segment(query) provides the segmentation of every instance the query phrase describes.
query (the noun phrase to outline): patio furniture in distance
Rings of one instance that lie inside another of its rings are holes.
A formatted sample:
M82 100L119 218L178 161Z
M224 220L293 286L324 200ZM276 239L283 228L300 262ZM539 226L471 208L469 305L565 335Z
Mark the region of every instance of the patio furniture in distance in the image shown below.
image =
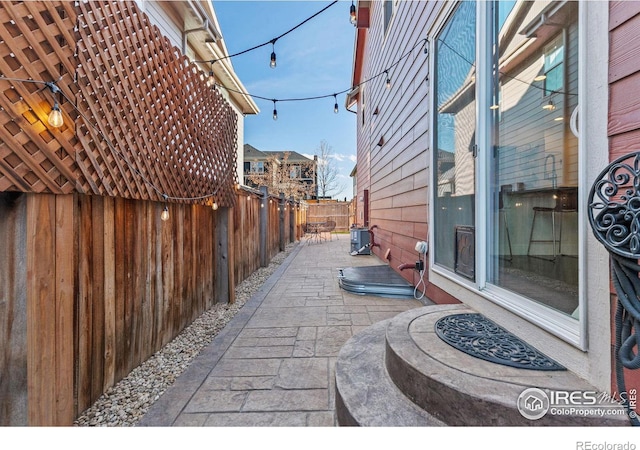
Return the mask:
M331 240L331 233L334 232L336 226L336 222L331 220L321 222L311 222L307 223L305 228L306 234L306 242L316 242L320 243L324 240L327 240L327 233L329 236L329 240Z
M323 237L326 241L327 237L322 235L324 234L328 234L329 238L329 240L332 240L332 234L335 230L336 226L336 222L331 220L327 220L319 229L321 240Z

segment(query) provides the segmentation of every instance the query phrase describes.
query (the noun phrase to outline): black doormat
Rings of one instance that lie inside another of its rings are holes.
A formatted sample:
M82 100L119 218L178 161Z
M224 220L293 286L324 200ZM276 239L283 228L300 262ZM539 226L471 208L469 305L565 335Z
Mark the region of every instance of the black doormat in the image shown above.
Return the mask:
M480 314L476 313L464 313L446 316L438 320L435 325L435 332L441 339L458 350L470 355L490 362L522 369L553 371L567 370L567 369L517 337Z

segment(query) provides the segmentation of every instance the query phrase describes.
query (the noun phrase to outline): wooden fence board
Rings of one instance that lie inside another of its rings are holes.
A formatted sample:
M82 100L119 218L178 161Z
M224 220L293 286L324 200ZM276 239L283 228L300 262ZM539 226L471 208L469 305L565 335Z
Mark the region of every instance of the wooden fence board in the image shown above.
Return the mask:
M0 255L0 290L0 399L4 399L0 404L0 425L9 426L23 426L28 420L27 381L27 297L25 288L27 275L26 264L26 196L13 193L0 193Z
M104 370L102 393L115 384L115 363L116 341L116 260L115 233L115 201L111 198L105 198L104 205L104 276Z
M104 325L105 321L104 296L104 199L100 197L87 197L86 201L91 204L90 214L86 216L87 220L82 231L90 236L86 250L86 254L91 256L88 259L90 266L88 270L89 278L84 280L87 284L87 292L90 292L88 309L91 316L91 332L89 336L91 357L91 402L96 401L103 392L104 378Z
M55 276L56 282L55 289L55 327L56 331L55 342L55 383L56 415L53 423L70 423L75 419L74 388L74 347L73 343L74 317L74 286L75 256L73 251L64 251L64 249L74 249L73 234L74 218L74 195L65 195L55 197Z
M27 220L27 283L28 297L27 301L28 321L27 325L28 343L28 407L30 424L47 425L55 423L56 382L55 347L56 321L51 319L55 317L55 288L56 284L55 273L55 196L51 195L28 196L27 207L27 217L37 217L39 220Z

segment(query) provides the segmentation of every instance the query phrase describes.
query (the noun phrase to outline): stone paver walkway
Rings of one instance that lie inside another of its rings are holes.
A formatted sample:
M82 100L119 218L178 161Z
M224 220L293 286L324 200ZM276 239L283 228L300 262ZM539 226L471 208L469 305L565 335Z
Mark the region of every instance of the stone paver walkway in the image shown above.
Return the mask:
M152 407L140 422L141 426L335 426L334 395L334 370L336 357L343 344L354 334L375 322L394 316L403 311L422 306L419 301L355 295L340 289L337 278L338 268L385 264L376 257L366 255L350 256L350 236L346 234L333 234L332 239L319 243L302 240L286 260L211 343Z

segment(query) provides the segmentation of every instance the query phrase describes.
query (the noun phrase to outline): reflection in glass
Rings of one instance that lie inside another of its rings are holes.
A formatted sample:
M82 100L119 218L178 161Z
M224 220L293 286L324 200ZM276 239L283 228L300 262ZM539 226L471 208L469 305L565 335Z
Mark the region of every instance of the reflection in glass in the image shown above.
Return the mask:
M434 204L435 262L469 278L474 279L474 258L472 246L475 204L475 165L472 151L475 143L475 68L476 6L474 1L465 1L460 3L447 24L435 40L435 140L438 149L434 154L437 185ZM462 254L466 255L463 262L457 257ZM463 264L465 268L458 270L457 263Z
M490 282L570 315L578 309L578 140L570 130L569 118L578 104L578 2L533 2L493 2L494 14L493 29L494 67L493 98L499 99L499 108L486 111L492 119L493 152L492 167L492 187L489 254L491 262L488 273Z

